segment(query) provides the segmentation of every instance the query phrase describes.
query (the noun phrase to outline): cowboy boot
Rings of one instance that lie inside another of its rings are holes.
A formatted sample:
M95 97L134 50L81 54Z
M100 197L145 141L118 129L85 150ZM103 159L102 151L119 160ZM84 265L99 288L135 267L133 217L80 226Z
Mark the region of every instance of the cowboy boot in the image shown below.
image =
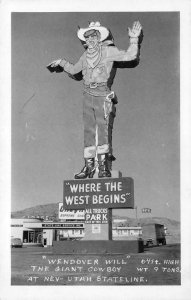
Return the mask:
M108 154L101 154L103 155L98 155L99 168L98 177L100 178L107 177L111 177L111 173L109 169L108 160Z
M94 178L93 177L95 173L95 159L93 158L85 158L85 165L81 171L77 175L76 173L74 179L84 179L88 177L90 178Z
M108 163L108 168L111 172L112 168L112 165L113 161L117 160L116 159L114 155L113 157L113 154L109 153L107 155L108 161L107 159Z

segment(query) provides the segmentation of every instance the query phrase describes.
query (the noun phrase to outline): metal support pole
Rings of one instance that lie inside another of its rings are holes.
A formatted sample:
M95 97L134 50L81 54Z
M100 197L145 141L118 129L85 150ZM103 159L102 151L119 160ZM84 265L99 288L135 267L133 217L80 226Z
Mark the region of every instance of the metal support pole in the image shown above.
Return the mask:
M112 209L110 208L108 208L108 239L111 240L112 240Z
M135 207L136 215L136 221L137 219L137 206Z

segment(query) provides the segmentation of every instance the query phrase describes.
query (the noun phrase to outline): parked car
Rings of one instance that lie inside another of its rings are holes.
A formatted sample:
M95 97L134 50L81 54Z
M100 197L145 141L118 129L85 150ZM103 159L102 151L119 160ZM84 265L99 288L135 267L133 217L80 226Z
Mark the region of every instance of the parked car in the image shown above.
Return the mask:
M22 247L23 245L23 244L20 238L11 238L11 245L12 249L14 247Z

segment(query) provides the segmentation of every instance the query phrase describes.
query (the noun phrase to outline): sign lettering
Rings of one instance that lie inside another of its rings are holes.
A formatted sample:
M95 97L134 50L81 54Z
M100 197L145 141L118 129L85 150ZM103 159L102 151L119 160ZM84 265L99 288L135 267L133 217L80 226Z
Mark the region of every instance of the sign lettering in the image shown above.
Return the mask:
M108 210L109 209L105 208L100 209L94 208L92 209L86 209L85 214L85 223L88 224L107 224L108 222Z
M85 216L84 215L84 210L68 210L64 209L63 204L64 203L59 203L59 219L70 220L84 220Z
M63 205L64 209L75 209L98 208L124 208L122 207L130 208L134 208L133 182L133 179L124 177L122 178L118 178L81 180L77 180L64 181L64 194Z
M71 224L63 223L42 223L42 228L83 228L84 226L83 224L79 224L69 223Z
M142 213L151 213L151 209L149 208L143 208L142 211Z

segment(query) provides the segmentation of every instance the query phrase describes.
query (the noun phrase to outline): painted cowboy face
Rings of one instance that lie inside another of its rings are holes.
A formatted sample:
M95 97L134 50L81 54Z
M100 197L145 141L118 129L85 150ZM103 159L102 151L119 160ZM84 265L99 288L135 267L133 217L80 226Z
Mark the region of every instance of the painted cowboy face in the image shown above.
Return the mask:
M90 30L86 32L85 32L84 36L86 41L86 43L89 49L92 49L98 45L100 39L99 36L99 32L98 32L95 30Z

